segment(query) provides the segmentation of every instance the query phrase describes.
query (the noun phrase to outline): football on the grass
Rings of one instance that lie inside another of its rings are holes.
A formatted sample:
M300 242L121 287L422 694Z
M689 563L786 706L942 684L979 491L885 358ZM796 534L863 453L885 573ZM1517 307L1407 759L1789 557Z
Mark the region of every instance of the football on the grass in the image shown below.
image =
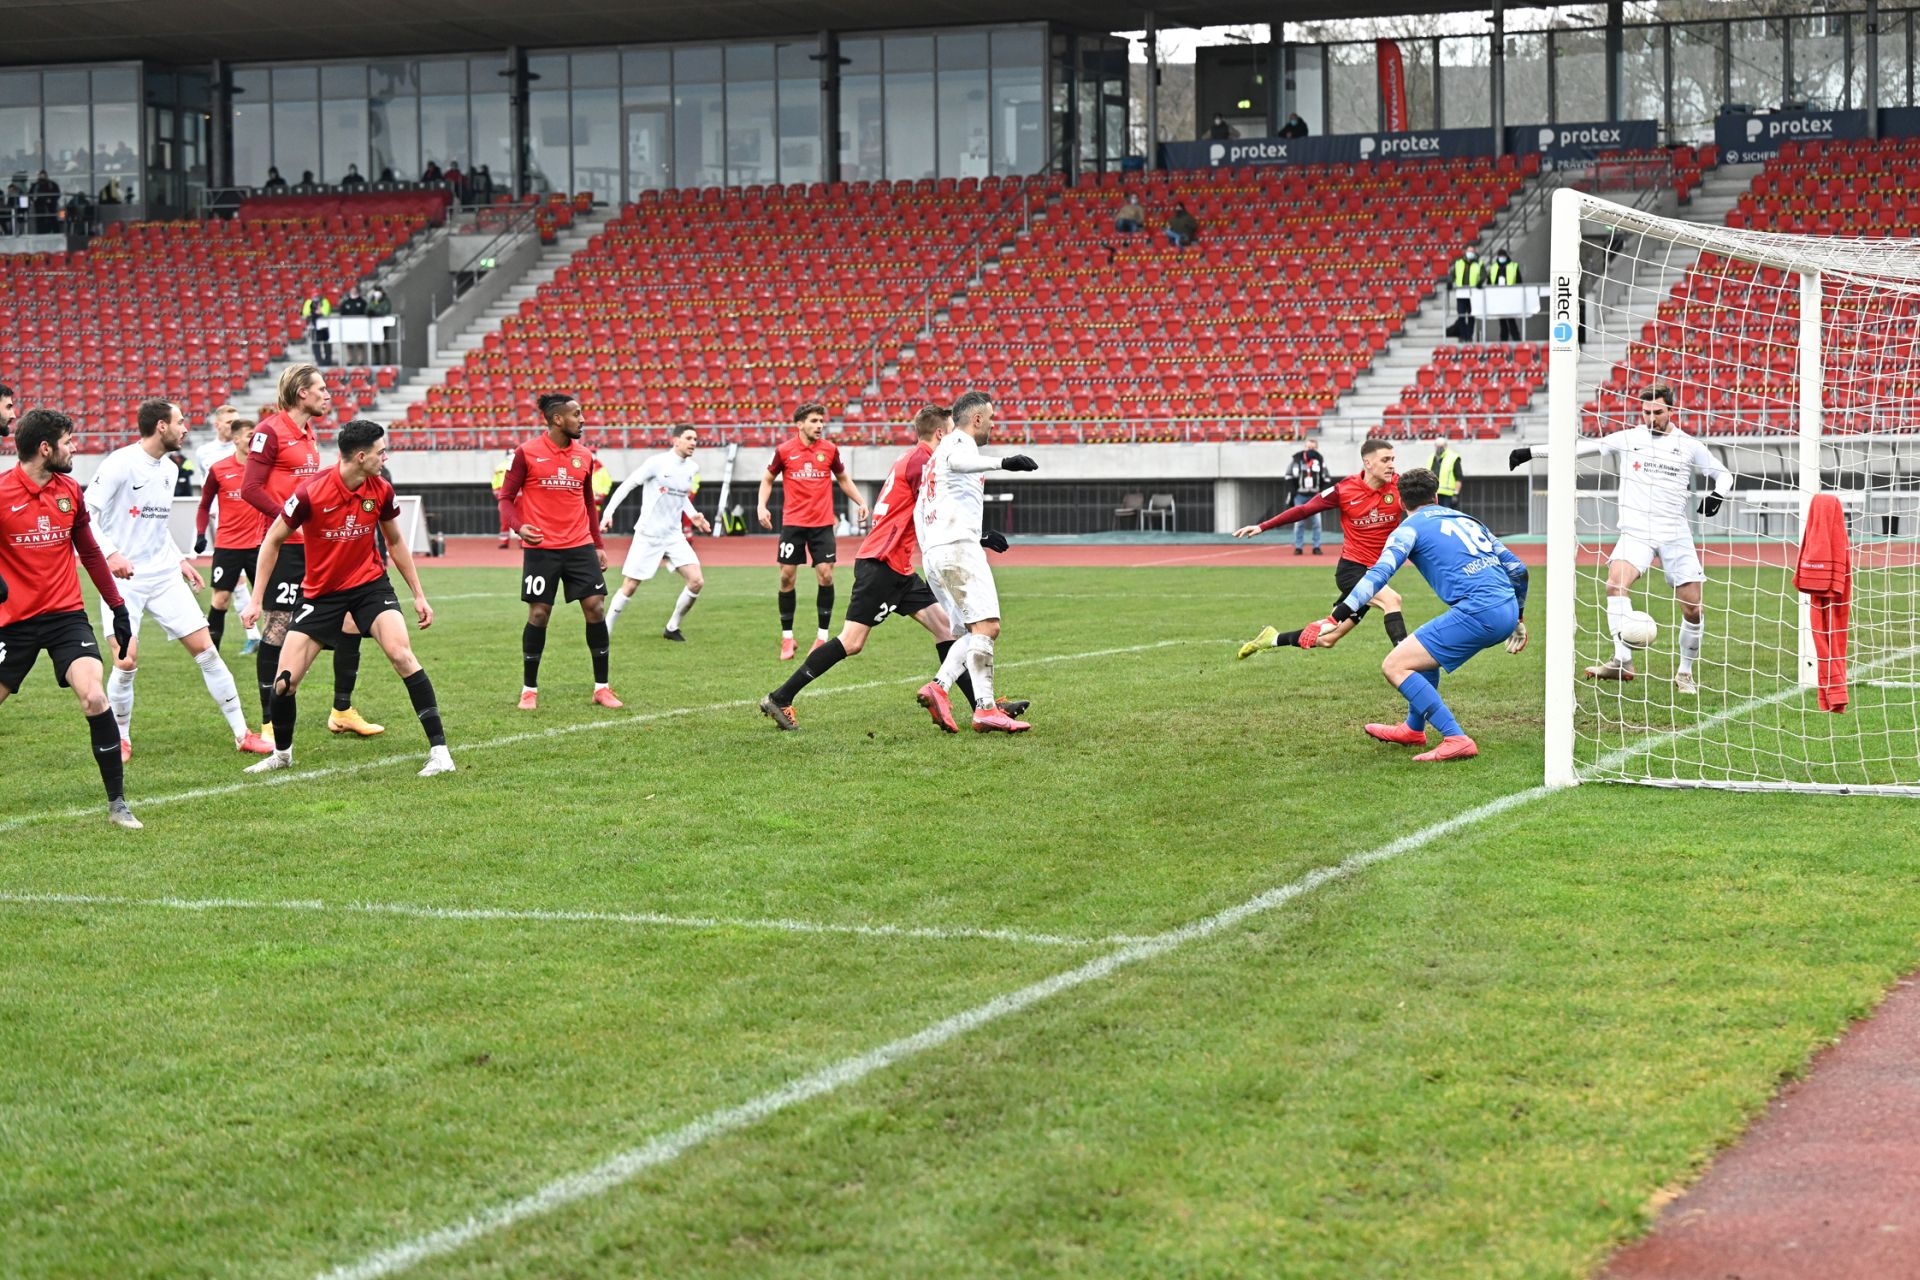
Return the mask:
M1658 623L1648 612L1636 610L1629 613L1622 619L1618 629L1618 638L1632 649L1646 649L1656 642L1658 634Z

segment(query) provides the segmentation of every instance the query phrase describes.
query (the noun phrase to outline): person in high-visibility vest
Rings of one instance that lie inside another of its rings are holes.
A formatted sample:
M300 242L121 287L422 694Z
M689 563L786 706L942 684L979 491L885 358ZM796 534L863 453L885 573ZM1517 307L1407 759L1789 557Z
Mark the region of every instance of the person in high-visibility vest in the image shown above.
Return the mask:
M496 506L514 455L514 450L506 450L497 461L492 473L491 486ZM509 548L512 533L505 515L501 515L498 546L502 549Z
M1460 505L1458 499L1464 477L1460 453L1451 449L1449 439L1443 435L1435 437L1434 451L1426 466L1434 473L1439 482L1437 501L1445 507L1457 509Z
M1454 261L1449 269L1448 280L1453 291L1456 308L1456 320L1451 330L1460 342L1471 342L1474 335L1474 324L1471 313L1471 301L1467 291L1485 284L1485 266L1478 258L1477 250L1469 245Z
M608 500L614 488L614 483L603 462L596 455L590 478L591 490L594 495L597 511L603 515Z
M1493 286L1509 286L1522 284L1520 265L1511 260L1507 251L1503 248L1497 252L1494 262L1486 267L1486 284ZM1502 316L1499 325L1499 337L1501 341L1519 341L1521 337L1520 321L1516 317Z
M317 366L328 366L332 364L330 332L326 322L335 310L326 295L317 294L303 300L301 307L301 317L309 331Z

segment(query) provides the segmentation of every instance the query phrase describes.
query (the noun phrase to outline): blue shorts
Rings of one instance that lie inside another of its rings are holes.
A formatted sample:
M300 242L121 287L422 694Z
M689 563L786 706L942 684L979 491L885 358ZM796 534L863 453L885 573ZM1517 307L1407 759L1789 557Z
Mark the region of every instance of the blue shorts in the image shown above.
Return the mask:
M1512 634L1519 620L1520 609L1516 600L1500 605L1470 610L1464 607L1455 607L1419 627L1413 634L1446 672L1453 672L1480 651L1506 641Z

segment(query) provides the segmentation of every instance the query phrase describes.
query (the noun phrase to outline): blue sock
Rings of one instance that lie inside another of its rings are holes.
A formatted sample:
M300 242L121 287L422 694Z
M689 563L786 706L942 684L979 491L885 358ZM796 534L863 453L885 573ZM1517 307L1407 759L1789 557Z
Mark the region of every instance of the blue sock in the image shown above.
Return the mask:
M1427 722L1425 716L1419 711L1411 708L1407 720L1407 727L1415 731L1424 731ZM1423 673L1437 693L1441 680L1441 670L1437 668L1431 672Z
M1426 722L1447 737L1462 736L1462 729L1425 672L1414 672L1409 674L1400 686L1400 691L1407 699L1412 710L1423 717Z

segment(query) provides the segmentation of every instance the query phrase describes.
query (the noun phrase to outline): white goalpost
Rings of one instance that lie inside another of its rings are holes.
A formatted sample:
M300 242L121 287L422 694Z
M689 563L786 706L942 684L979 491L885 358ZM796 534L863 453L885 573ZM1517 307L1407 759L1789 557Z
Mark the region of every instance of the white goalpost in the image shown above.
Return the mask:
M1550 276L1549 429L1533 483L1545 486L1548 552L1545 732L1547 784L1611 781L1675 787L1920 795L1920 242L1795 235L1679 223L1565 188L1554 195ZM1640 423L1643 390L1670 388L1674 426L1701 441L1735 482L1723 505L1708 501L1709 472L1697 471L1680 519L1705 577L1691 656L1681 630L1687 611L1656 560L1609 610L1609 567L1621 547L1621 470L1640 461L1599 441ZM1842 513L1852 564L1847 610L1799 593L1794 576L1814 495L1830 494ZM1622 609L1646 611L1659 623L1657 640L1635 652L1615 639ZM1632 679L1589 678L1609 665ZM1845 676L1829 661L1844 641Z

